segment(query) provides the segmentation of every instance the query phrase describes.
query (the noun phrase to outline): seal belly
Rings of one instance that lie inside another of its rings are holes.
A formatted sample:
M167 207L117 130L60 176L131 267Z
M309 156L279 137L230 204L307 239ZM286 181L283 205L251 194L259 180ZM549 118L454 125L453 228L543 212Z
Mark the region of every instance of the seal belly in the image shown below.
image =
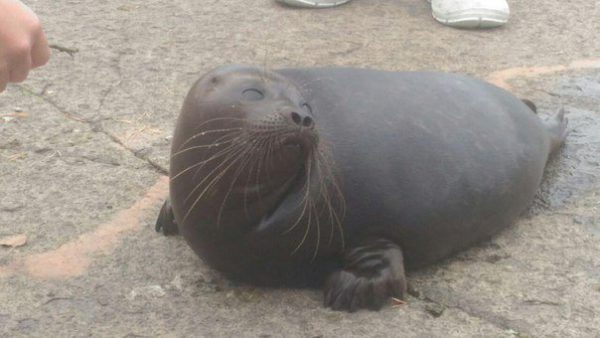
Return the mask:
M394 239L403 249L407 266L412 267L424 265L440 259L490 236L510 224L530 204L540 182L549 151L549 141L541 121L525 104L509 93L486 83L463 76L437 73L402 73L352 69L284 70L285 75L295 80L300 87L311 88L306 94L313 106L322 138L330 144L339 171L347 206L344 226L350 242L369 236L382 236Z

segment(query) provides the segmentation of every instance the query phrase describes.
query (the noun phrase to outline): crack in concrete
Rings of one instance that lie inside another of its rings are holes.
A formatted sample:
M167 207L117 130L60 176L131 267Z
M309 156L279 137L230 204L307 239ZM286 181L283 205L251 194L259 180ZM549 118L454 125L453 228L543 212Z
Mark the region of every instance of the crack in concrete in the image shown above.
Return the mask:
M122 81L122 79L116 82L118 83L113 84L107 89L101 92L102 97L100 98L98 107L96 110L96 111L100 111L103 107L106 99L113 91L113 90L121 85Z
M530 336L529 332L519 324L515 324L514 321L489 311L481 310L467 304L460 304L460 302L455 302L455 304L448 304L442 301L436 300L429 296L423 294L417 291L413 291L410 295L422 301L449 309L454 309L462 312L468 315L468 316L476 318L488 323L504 331L516 331L521 334L525 334L526 336Z
M86 160L93 163L104 165L113 166L113 167L122 166L120 165L122 164L117 161L104 160L99 158L95 158L90 156L82 155L63 155L59 153L59 157L63 158L72 159L77 159Z
M162 175L169 175L168 170L164 168L155 162L151 160L148 156L142 154L138 151L136 151L128 147L116 136L106 131L100 126L98 126L102 133L111 139L111 140L130 152L135 157L144 161L150 165L156 172Z
M158 164L142 154L128 147L117 137L103 128L101 124L96 121L83 118L71 113L65 109L61 107L51 99L43 95L41 95L24 86L20 85L18 87L22 90L40 99L49 104L56 109L67 118L77 122L85 124L89 126L92 132L100 133L108 137L113 142L117 144L137 158L145 162L159 174L164 175L168 175L168 170L167 170Z
M114 69L116 73L119 80L101 93L102 97L100 98L98 108L95 110L99 112L103 108L106 98L112 93L115 88L120 87L122 81L122 70L120 64L121 64L121 60L124 54L121 50L117 50L117 56L111 61L110 67Z

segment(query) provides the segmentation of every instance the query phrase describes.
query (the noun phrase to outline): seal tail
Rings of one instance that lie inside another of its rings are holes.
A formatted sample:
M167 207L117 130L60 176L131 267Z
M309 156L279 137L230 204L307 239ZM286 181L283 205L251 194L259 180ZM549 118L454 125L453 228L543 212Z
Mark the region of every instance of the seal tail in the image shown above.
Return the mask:
M560 108L559 110L553 117L546 121L546 128L550 135L551 146L550 149L550 153L554 152L561 147L565 140L569 132L567 128L568 124L568 120L565 116L565 112L564 108Z
M537 108L535 104L535 103L530 100L526 99L521 99L522 102L526 105L536 114L537 114Z

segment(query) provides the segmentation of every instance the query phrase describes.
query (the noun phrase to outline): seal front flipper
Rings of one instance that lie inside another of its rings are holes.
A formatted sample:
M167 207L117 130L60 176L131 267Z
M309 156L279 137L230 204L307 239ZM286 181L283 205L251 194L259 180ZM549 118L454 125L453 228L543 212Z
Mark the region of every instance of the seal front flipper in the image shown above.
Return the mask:
M344 254L344 269L333 272L328 278L325 285L324 298L325 306L330 307L334 310L343 310L352 312L364 308L378 310L392 297L402 299L406 292L406 282L404 268L403 255L400 247L392 241L382 238L373 238L363 241L360 245L350 248Z
M162 207L156 222L155 229L157 232L161 232L165 235L174 235L179 233L177 223L176 223L169 198L167 198Z

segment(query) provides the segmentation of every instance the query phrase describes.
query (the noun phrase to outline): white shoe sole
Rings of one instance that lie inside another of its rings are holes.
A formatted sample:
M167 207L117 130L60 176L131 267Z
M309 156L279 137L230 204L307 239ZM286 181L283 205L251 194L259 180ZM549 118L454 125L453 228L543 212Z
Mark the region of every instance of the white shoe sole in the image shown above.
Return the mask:
M440 13L432 12L434 18L441 23L449 26L463 28L489 28L501 26L508 21L509 13L500 10L482 9L473 8L473 9L450 13Z
M283 3L287 5L298 7L313 8L326 8L338 6L346 3L352 1L350 0L329 1L325 1L293 0L275 0L278 2Z

